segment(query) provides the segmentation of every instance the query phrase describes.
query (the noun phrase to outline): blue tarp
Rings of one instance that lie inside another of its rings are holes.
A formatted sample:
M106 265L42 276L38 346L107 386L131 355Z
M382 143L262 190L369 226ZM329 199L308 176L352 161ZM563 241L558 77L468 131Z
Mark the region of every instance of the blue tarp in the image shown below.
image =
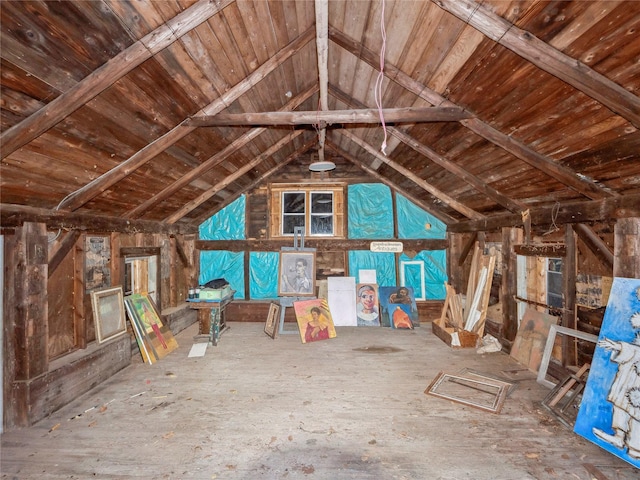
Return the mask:
M439 299L443 299L447 296L444 284L448 279L446 272L446 250L434 250L430 251L422 251L412 258L403 253L400 257L400 262L405 261L424 261L425 288L425 296L427 300ZM420 282L419 273L408 267L405 271L405 282L406 286L413 286L417 295L420 291Z
M234 298L241 299L245 299L244 274L244 252L216 251L200 251L200 269L199 284L202 285L213 279L224 278L229 282L231 289L236 291Z
M392 286L396 285L396 269L395 254L391 253L376 253L368 251L349 251L349 269L350 275L355 277L357 283L360 283L358 272L360 270L376 270L376 276L377 284L383 286Z
M221 210L200 225L199 230L199 238L202 240L232 240L245 239L245 195L241 195L238 199Z
M357 239L393 239L394 231L393 206L390 188L383 184L356 184L348 186L348 238Z
M446 239L446 224L413 203L400 194L396 194L396 210L398 229L398 238L403 239Z
M250 252L250 299L273 299L278 298L278 276L279 252Z

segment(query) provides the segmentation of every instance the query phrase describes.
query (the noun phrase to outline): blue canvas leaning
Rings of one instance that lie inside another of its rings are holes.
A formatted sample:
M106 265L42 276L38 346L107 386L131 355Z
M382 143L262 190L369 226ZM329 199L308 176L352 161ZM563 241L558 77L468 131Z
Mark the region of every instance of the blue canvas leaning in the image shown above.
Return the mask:
M614 278L609 300L605 312L587 383L573 431L640 469L640 279Z

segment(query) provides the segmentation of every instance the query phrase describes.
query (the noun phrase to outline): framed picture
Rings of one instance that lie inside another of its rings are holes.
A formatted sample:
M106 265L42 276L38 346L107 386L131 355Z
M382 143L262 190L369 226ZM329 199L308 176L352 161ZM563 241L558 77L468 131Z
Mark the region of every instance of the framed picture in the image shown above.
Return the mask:
M357 309L357 326L380 326L380 319L378 301L378 285L374 283L361 283L357 285L356 311Z
M111 286L110 270L109 265L111 255L110 248L110 238L107 236L86 236L85 269L85 287L87 291L90 291Z
M316 251L293 251L281 251L280 254L278 275L278 296L315 296L315 267Z
M123 334L126 332L126 325L122 286L98 289L91 292L91 298L97 341L99 344Z
M309 300L295 301L293 305L298 325L302 343L307 343L336 337L336 332L328 305L327 299L310 299Z
M267 335L273 339L275 339L278 333L278 328L281 306L275 303L271 303L268 314L264 329L264 331Z

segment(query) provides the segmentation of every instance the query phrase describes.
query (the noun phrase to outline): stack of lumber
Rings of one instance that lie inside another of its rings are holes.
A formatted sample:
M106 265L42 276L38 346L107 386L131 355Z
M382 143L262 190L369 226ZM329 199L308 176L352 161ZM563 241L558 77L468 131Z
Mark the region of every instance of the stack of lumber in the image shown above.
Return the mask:
M479 337L483 336L486 316L496 258L493 248L487 256L481 252L478 244L476 244L471 266L465 299L463 300L462 294L456 292L454 288L446 284L446 296L440 321L444 325L453 329L457 332L462 330L474 333Z

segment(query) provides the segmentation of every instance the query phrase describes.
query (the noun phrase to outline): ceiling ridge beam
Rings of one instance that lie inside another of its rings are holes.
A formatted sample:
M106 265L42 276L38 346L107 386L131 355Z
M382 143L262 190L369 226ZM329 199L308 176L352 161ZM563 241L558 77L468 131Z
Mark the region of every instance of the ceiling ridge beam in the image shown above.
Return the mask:
M233 195L226 199L218 205L215 211L206 213L191 222L193 225L198 226L212 215L216 213L233 202L241 195L251 190L261 184L269 177L300 156L317 144L317 138L314 138L307 142L293 152L284 160L265 172L249 184L238 191Z
M417 198L390 180L379 173L374 169L344 150L329 139L327 142L327 146L346 159L382 183L394 190L400 193L415 204L434 216L446 224L449 225L457 222L458 220L445 213L435 209L434 207Z
M304 130L297 130L286 135L252 160L232 174L227 176L221 181L186 204L171 215L162 220L168 224L173 224L223 189L244 175L253 168L274 154L284 146L289 144L297 137L305 132Z
M562 80L605 106L633 124L636 128L640 128L640 98L578 60L567 55L528 32L517 27L498 15L491 12L473 0L432 0L436 5L460 19L494 41L507 48L539 68Z
M372 108L363 108L361 109L314 111L283 111L230 114L221 113L214 116L194 116L184 121L182 125L199 127L222 126L280 125L291 125L352 124L356 123L367 124L380 124L379 110ZM382 110L386 122L393 123L411 123L457 121L473 116L460 107L402 107L400 108L387 108Z
M578 174L574 171L557 163L552 159L539 153L527 145L501 132L478 118L473 118L459 121L462 125L478 135L515 156L526 163L588 198L596 199L613 195L594 181ZM460 107L423 84L415 80L390 63L385 62L385 71L387 78L435 106L445 106ZM372 67L377 68L377 59L376 54L338 30L330 27L330 38L335 43Z
M463 215L468 218L478 220L484 218L485 216L463 204L435 187L409 170L386 157L359 137L352 133L346 130L341 130L340 133L361 147L376 158L408 178L428 192L436 197L442 202Z
M221 163L231 155L240 149L266 131L266 128L255 128L237 138L229 144L223 149L212 156L171 184L153 196L130 211L124 214L124 218L137 218L147 211L168 198L192 181L210 170ZM283 108L286 109L292 109L297 107L314 94L318 89L317 85L312 85L305 91L288 102Z
M501 206L513 212L521 212L526 210L527 206L520 202L511 199L490 186L468 171L434 151L425 145L420 143L411 136L400 129L392 127L387 127L390 134L395 137L408 146L449 172L455 174L478 191L484 194ZM330 90L339 100L348 105L363 106L360 102L349 96L338 88L331 85Z
M181 123L137 152L132 156L118 165L69 195L60 202L59 208L72 211L76 210L112 186L132 173L154 157L193 131L196 127L187 127ZM245 93L274 70L283 62L292 56L297 52L313 38L313 27L303 33L228 91L199 111L204 115L211 115L217 113L227 107L236 99Z
M142 63L174 42L187 33L218 13L235 0L224 0L213 2L209 0L201 0L155 29L95 70L68 90L46 105L0 135L0 143L2 150L0 158L4 158L51 128L95 97Z
M623 195L597 200L587 200L562 203L558 202L551 206L545 207L534 207L529 209L529 216L532 226L555 226L565 224L584 223L588 224L597 221L609 222L619 218L640 217L640 193ZM524 225L524 220L522 216L517 214L498 214L485 217L484 219L463 221L449 227L449 231L456 232L492 231L505 227L518 227Z

